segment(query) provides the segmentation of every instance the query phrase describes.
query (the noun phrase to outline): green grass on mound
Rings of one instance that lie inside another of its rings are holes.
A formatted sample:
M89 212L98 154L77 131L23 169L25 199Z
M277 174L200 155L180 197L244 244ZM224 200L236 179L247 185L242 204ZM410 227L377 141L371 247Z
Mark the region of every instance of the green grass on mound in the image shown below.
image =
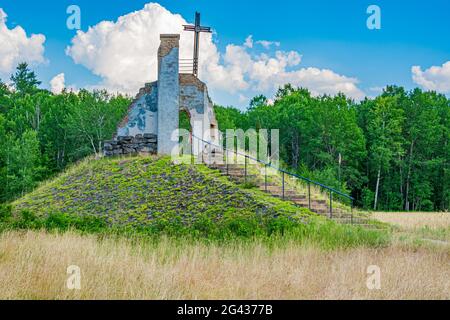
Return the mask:
M279 202L271 200L270 203L254 196L230 182L209 173L207 169L202 166L174 165L169 158L135 157L123 160L115 159L87 160L56 179L42 186L13 204L15 211L26 209L40 216L56 212L82 216L95 216L103 219L110 225L124 225L136 227L142 227L153 223L157 220L176 219L185 224L189 225L206 215L218 221L228 216L250 213L257 216L276 216L283 213L298 218L306 217L312 214L309 211L295 208L289 205L281 206Z
M130 234L185 236L198 238L217 239L264 237L274 238L285 237L302 241L307 239L325 246L384 245L389 237L383 232L366 230L358 227L339 225L315 214L306 209L300 208L256 190L248 190L233 183L203 165L175 165L166 157L135 157L123 159L104 159L98 160L88 159L76 165L57 178L41 186L33 192L11 204L11 217L6 206L0 209L0 220L4 221L1 225L16 228L38 228L66 230L71 228L91 232L118 232Z

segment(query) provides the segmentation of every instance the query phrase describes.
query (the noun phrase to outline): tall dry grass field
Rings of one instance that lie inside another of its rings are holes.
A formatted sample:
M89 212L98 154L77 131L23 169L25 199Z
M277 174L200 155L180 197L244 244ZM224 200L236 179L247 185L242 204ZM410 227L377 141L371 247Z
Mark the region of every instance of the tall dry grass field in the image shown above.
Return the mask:
M450 213L446 212L376 212L371 214L372 218L391 224L397 227L396 233L396 237L404 242L407 239L414 241L428 242L447 247L450 246Z
M99 240L93 236L81 236L75 233L53 234L42 232L13 232L0 234L0 299L236 299L450 299L450 253L448 249L439 248L431 249L396 246L380 249L369 249L363 248L333 251L324 251L310 246L288 243L278 248L270 248L257 241L250 244L222 245L183 243L162 239L157 245L143 242L133 243L127 240ZM81 267L81 290L68 290L66 284L68 277L67 268L70 264ZM369 290L366 284L368 276L367 269L369 265L378 265L381 270L381 290Z
M375 212L371 214L372 218L388 223L393 224L406 229L414 229L423 227L436 228L450 228L450 212Z

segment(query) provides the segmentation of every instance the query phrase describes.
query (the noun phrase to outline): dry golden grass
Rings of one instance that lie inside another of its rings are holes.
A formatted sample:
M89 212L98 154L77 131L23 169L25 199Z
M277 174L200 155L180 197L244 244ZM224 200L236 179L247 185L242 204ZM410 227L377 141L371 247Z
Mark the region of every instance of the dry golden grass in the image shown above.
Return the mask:
M348 250L325 251L288 242L283 247L270 249L260 242L244 245L214 245L183 243L163 240L157 244L140 242L133 244L129 241L108 239L99 241L95 236L83 236L73 233L59 235L42 232L14 232L0 234L0 299L202 299L450 299L450 253L448 249L409 248L397 246L382 249L361 248ZM66 270L69 265L78 265L81 269L81 290L70 291L66 287L67 275ZM366 286L368 265L378 265L381 269L381 290L369 290Z
M450 213L446 212L375 212L370 215L374 219L391 224L397 227L394 238L403 242L425 242L437 245L450 247Z
M390 223L396 225L405 229L414 229L423 227L436 228L446 228L450 227L450 213L448 212L382 212L375 212L371 214L372 218L379 220L383 222Z

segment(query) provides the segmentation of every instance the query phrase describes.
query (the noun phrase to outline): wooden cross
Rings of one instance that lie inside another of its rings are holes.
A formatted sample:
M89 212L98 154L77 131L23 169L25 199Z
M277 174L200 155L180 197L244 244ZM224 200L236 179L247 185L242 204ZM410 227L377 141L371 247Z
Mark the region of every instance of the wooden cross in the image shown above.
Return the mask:
M193 68L193 74L198 77L198 67L199 51L199 47L200 33L203 32L211 33L212 32L210 27L207 27L201 26L200 19L200 13L196 11L195 16L195 25L184 25L184 30L187 31L194 31L195 34L194 39L194 47Z

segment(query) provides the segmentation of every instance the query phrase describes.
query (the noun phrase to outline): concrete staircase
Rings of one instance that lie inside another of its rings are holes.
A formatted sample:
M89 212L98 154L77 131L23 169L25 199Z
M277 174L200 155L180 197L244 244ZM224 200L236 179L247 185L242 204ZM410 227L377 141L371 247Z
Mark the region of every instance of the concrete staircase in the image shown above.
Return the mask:
M233 181L237 183L245 183L251 187L255 187L275 197L291 202L300 207L308 208L313 212L331 219L339 223L348 224L354 224L373 229L373 225L368 224L369 219L359 216L353 214L351 208L333 200L332 209L330 211L330 202L326 195L317 193L311 194L311 200L308 196L308 192L299 191L299 188L293 187L292 182L288 184L285 183L284 192L283 191L282 183L276 179L267 179L263 173L264 167L260 164L233 164L226 165L221 161L214 161L214 158L219 159L223 159L221 154L217 153L207 165L212 169L219 170L221 174L228 177Z

